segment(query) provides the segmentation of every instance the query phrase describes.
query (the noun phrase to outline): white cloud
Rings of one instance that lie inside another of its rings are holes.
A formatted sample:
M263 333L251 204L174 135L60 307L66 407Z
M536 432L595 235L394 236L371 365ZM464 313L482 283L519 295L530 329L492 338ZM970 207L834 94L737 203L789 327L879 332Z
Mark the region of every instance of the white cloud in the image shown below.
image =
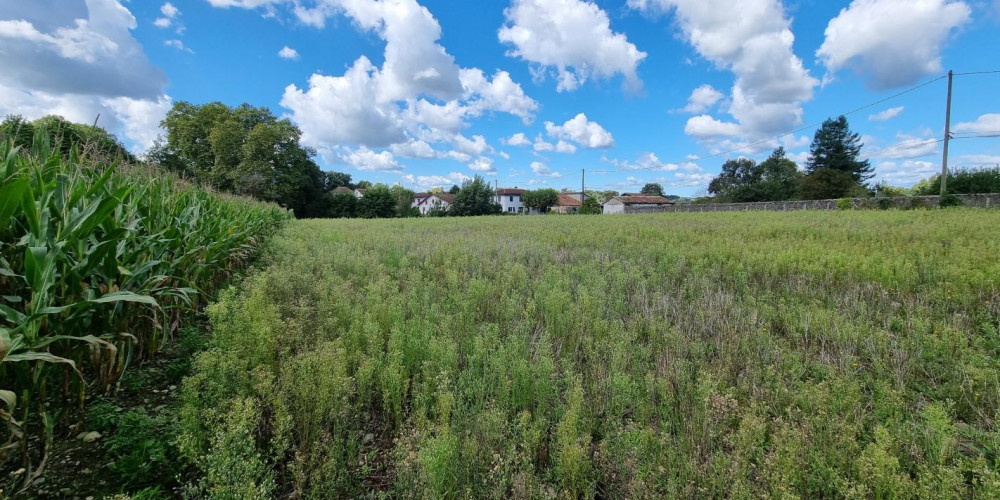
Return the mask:
M506 71L497 71L493 76L492 80L487 80L482 70L474 68L460 70L460 79L464 88L467 101L468 115L478 116L484 112L495 111L508 113L521 118L524 124L530 124L534 118L534 114L538 108L538 103L524 94L523 90L520 85L514 82Z
M278 53L278 56L283 59L290 60L298 60L300 56L298 52L295 49L288 46L284 46Z
M419 140L411 139L407 142L394 144L391 148L394 154L405 158L424 159L428 159L436 157L436 153L432 146L426 142Z
M534 142L533 147L534 151L539 152L544 152L553 151L556 147L551 143L545 141L540 133L536 138Z
M580 113L562 125L556 125L552 122L545 122L546 133L551 137L559 139L571 140L586 148L596 149L611 148L614 144L613 135L596 122L590 121L584 113Z
M825 32L826 38L816 54L832 75L845 67L868 77L869 86L878 89L892 88L910 84L924 76L942 72L941 49L949 35L970 20L971 8L966 2L958 0L854 0L849 7L842 9L837 17L831 20Z
M287 86L280 102L282 106L292 111L292 119L303 129L302 141L309 146L320 147L344 143L358 144L369 147L383 147L408 141L395 103L382 103L377 98L377 70L366 57L361 56L343 76L336 77L313 74L309 79L309 89L304 92L293 85Z
M510 160L511 156L509 154L504 151L500 151L498 154L503 158L506 160Z
M409 174L402 176L405 179L412 185L419 189L425 191L434 188L439 188L446 189L453 185L460 185L466 181L472 180L472 177L458 172L451 172L448 176L434 175L430 175L426 176Z
M576 146L563 140L559 140L555 147L555 151L559 153L568 154L574 154L577 150Z
M530 140L526 137L525 133L515 133L510 137L505 139L501 139L501 143L511 146L522 147L530 146L532 144Z
M153 23L156 27L161 28L168 28L170 27L172 23L171 19L167 18L157 18Z
M878 113L870 115L868 119L871 121L887 121L900 115L904 111L905 107L904 106L900 106L887 109Z
M693 114L702 113L713 107L717 103L724 98L723 94L710 85L705 84L695 89L689 97L687 106L682 111Z
M375 152L365 147L361 147L353 151L348 150L338 156L341 161L358 169L364 171L400 171L404 167L398 163L391 152L387 151Z
M909 187L921 180L940 172L940 165L927 161L907 160L900 162L882 162L876 166L876 179L880 182L884 182L894 186Z
M475 135L471 140L459 134L452 139L453 145L457 151L470 155L481 155L485 153L492 152L493 148L487 143L484 136L480 135Z
M952 127L952 132L987 133L1000 133L1000 113L994 114L983 114L976 121L959 123Z
M736 121L723 121L707 115L693 117L686 128L702 139L735 136L757 138L782 132L802 124L802 104L812 98L814 88L819 82L809 74L793 51L794 36L780 0L748 0L737 2L726 0L629 0L627 5L652 16L672 11L685 39L702 56L720 68L732 71L736 78L733 86L727 111Z
M559 178L563 177L561 173L552 171L547 165L541 162L536 161L531 163L530 167L534 175L544 177Z
M190 54L194 54L194 51L184 45L183 41L176 39L172 39L164 41L164 45L170 47L174 48L183 52L186 52Z
M651 152L646 152L639 155L635 162L625 161L614 159L602 158L603 162L611 164L620 170L636 170L659 171L666 171L670 172L681 171L697 173L702 169L696 164L690 161L682 164L670 163L665 163L660 160L657 155Z
M76 123L92 123L100 115L98 125L126 140L138 154L149 147L160 132L159 123L170 106L170 98L163 91L167 81L164 73L150 63L141 46L129 32L137 27L135 17L116 0L92 0L69 4L38 1L5 3L3 9L4 20L0 20L0 56L6 63L4 71L0 72L0 115L18 114L32 120L47 115L58 115Z
M517 57L536 65L536 74L543 77L551 72L555 73L558 91L573 91L591 78L610 78L619 74L623 76L625 87L634 90L641 88L642 83L637 74L637 66L647 56L621 34L611 31L609 16L594 3L580 0L513 0L511 6L504 11L506 21L498 33L499 41L513 46L507 55Z
M898 142L890 146L883 148L879 148L871 151L871 157L875 157L885 159L910 159L923 157L937 153L937 145L939 141L932 139L927 139L900 134L897 136ZM863 150L862 156L867 156Z
M491 174L495 173L496 171L493 166L493 161L491 158L480 156L467 166L471 169L471 170Z
M168 18L173 18L180 14L180 11L173 5L168 1L161 6L160 10L163 15Z

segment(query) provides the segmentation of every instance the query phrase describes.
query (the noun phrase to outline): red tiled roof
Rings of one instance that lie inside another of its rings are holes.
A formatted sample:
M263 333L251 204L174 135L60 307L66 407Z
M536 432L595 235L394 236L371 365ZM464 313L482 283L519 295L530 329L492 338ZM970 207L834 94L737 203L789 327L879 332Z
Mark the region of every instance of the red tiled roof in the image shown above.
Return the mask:
M454 202L455 196L454 194L444 193L439 193L434 196L436 196L449 204L453 204Z
M625 205L634 204L674 204L674 202L666 198L658 196L633 195L631 196L620 196L615 199L622 201Z
M414 196L415 199L419 199L431 197L430 196L433 194L429 193L415 193Z
M582 203L577 199L570 195L560 194L558 197L557 206L576 207L582 206Z
M520 195L528 191L524 189L512 188L501 188L497 189L496 193L501 196L506 195Z

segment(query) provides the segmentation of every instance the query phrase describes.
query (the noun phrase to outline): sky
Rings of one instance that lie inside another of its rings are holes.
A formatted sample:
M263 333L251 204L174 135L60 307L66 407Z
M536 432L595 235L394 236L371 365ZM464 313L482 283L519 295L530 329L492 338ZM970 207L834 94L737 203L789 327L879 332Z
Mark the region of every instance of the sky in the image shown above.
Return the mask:
M158 125L174 102L262 105L300 127L304 145L314 148L321 168L350 173L354 179L402 185L419 191L451 186L479 174L503 187L588 189L638 191L646 182L660 182L668 194L700 195L728 158L764 159L779 145L803 168L813 134L823 120L843 114L864 141L864 154L876 168L876 180L906 188L940 170L948 71L971 73L1000 70L1000 0L475 0L0 0L0 115L19 114L31 119L54 113L74 121L99 124L140 154L163 133ZM1000 165L1000 72L955 76L950 166L962 168Z

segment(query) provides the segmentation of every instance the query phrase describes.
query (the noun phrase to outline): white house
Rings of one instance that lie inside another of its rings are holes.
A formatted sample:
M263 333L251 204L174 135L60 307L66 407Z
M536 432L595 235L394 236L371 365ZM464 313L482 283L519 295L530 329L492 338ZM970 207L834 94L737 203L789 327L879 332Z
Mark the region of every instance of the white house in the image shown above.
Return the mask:
M619 196L605 202L603 206L603 214L623 214L638 209L652 209L664 207L675 204L671 200L658 196L632 195L627 196Z
M425 198L423 200L417 207L420 211L421 215L425 215L430 211L436 208L445 211L449 210L454 202L455 195L446 193L437 193L435 194L431 194Z
M528 207L524 206L522 197L527 190L515 188L501 188L496 190L497 201L501 206L501 212L511 214L522 214L529 211Z
M366 189L354 189L354 193L355 197L359 199L363 198Z
M417 208L428 198L433 195L430 193L415 193L411 204L411 208Z

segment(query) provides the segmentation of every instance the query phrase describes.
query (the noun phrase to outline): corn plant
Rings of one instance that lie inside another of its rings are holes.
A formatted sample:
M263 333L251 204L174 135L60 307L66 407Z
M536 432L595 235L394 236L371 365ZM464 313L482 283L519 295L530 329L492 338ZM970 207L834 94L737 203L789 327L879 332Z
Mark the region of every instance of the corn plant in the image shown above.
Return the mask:
M0 445L0 465L17 450L23 464L11 476L26 486L42 472L52 440L56 408L75 401L82 404L87 387L108 391L131 362L154 355L178 328L183 314L199 306L199 295L209 291L233 271L247 265L262 241L287 219L287 212L277 207L211 193L156 174L154 170L83 155L76 146L66 151L38 130L30 151L21 150L9 142L0 145L0 418L6 425L6 439ZM40 432L41 450L29 450L27 434Z

